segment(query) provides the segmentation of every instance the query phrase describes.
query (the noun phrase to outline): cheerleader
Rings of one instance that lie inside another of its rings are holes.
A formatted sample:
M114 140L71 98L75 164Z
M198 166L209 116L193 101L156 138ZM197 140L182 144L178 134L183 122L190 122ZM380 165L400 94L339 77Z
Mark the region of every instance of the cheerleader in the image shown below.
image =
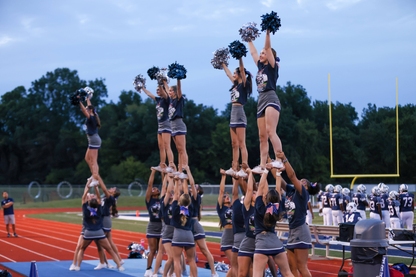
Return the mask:
M281 179L279 173L276 179L276 188L268 190L267 177L269 170L265 169L262 174L255 203L254 215L255 229L255 248L253 260L253 277L263 277L264 269L268 261L268 257L272 256L276 265L278 266L282 275L286 277L290 277L294 276L291 272L289 266L286 253L281 240L276 236L275 229L276 222L281 219L282 216L279 211L280 201L280 185Z
M230 117L230 131L232 147L232 167L226 171L226 175L234 176L238 174L239 177L245 177L247 176L244 170L248 168L248 153L246 145L246 134L247 118L244 109L244 105L246 104L248 96L250 96L252 92L252 78L250 72L245 69L242 58L239 58L239 66L232 74L225 63L221 63L226 74L232 83L232 88L230 89L231 95L231 104L232 102ZM238 171L239 160L240 152L241 152L242 169Z
M312 249L311 236L309 228L306 222L307 206L309 195L315 195L319 193L320 189L319 184L310 182L306 179L298 179L293 168L285 156L283 152L278 154L278 157L282 159L286 173L293 185L289 185L282 181L280 176L276 175L277 182L281 184L282 188L286 191L286 201L285 206L289 224L289 234L286 248L291 272L294 276L298 276L298 270L302 277L310 277L312 276L307 266L307 262L310 248Z
M211 272L211 277L219 277L215 270L214 259L212 255L207 246L205 236L205 232L202 226L199 221L201 217L201 203L202 199L201 196L203 193L203 189L201 189L199 185L196 185L191 172L188 166L185 168L191 188L191 192L192 208L190 211L192 223L193 228L192 229L195 243L197 244L200 249L202 253L207 259Z
M220 229L223 229L221 240L221 246L220 250L224 252L226 256L230 263L233 263L232 248L234 244L234 239L232 219L232 215L231 200L228 194L225 194L225 184L226 174L224 169L220 169L221 179L217 204L216 210L220 220ZM227 275L230 274L230 276L236 276L232 265L229 270Z
M232 195L232 215L233 237L234 241L231 255L232 259L231 264L231 268L234 268L233 272L234 276L237 276L239 266L237 261L238 259L238 254L240 247L241 243L245 236L245 224L243 214L243 207L242 202L239 197L238 190L239 192L238 184L242 178L237 178L239 179L232 178L233 182ZM246 186L244 186L244 193L246 190Z
M183 121L184 113L183 114L185 98L183 96L181 88L181 80L177 78L177 85L168 87L166 80L164 80L164 86L169 95L170 99L169 112L169 119L171 123L172 131L172 137L174 141L176 147L178 151L178 172L183 173L183 174L178 177L182 179L188 177L182 172L184 168L188 165L188 157L186 147L186 141L187 127Z
M257 123L259 132L260 148L260 165L253 168L252 172L256 174L261 174L265 167L267 159L269 146L268 139L271 142L275 155L282 150L282 144L280 139L276 132L279 120L281 108L280 101L276 93L276 85L278 77L279 63L280 59L276 55L276 51L271 47L270 32L268 29L266 34L264 47L259 55L252 41L248 42L250 53L255 63L258 68L258 72L256 77L257 89L259 93L257 108ZM284 167L280 160L276 157L280 167Z
M148 243L149 248L149 252L147 260L147 267L144 276L149 277L153 275L152 267L152 263L158 249L159 241L161 237L162 228L162 224L160 216L160 192L157 187L153 187L154 177L156 170L151 168L151 173L149 179L145 197L146 208L147 208L149 215L149 223L146 232L146 236Z
M87 163L92 174L93 180L90 184L90 186L95 186L99 183L98 179L99 175L98 156L98 151L101 146L101 139L98 133L98 129L101 127L101 122L99 117L94 107L91 103L90 99L92 96L94 91L89 87L83 89L88 95L86 100L87 104L86 108L80 100L79 104L80 108L86 119L85 123L88 142L88 147L85 156L85 160Z
M146 94L146 95L152 99L156 102L156 114L158 122L158 128L157 139L158 143L160 160L160 164L153 168L161 172L166 170L166 172L173 172L175 168L174 162L174 158L173 153L171 147L171 134L172 132L168 114L168 110L170 102L169 97L163 86L159 86L156 90L157 96L154 95L148 90L144 87L142 89ZM167 159L169 164L168 168L165 163L167 157Z
M171 254L173 255L174 270L176 276L181 276L182 271L181 260L181 255L184 249L187 257L186 258L190 268L190 276L197 277L197 269L195 259L195 246L194 237L192 231L192 222L189 210L191 203L191 198L188 192L187 180L183 180L182 186L176 183L174 191L172 206L172 218L171 223L174 227L174 232L172 240ZM183 190L183 195L180 194L181 186ZM175 178L179 178L177 175Z

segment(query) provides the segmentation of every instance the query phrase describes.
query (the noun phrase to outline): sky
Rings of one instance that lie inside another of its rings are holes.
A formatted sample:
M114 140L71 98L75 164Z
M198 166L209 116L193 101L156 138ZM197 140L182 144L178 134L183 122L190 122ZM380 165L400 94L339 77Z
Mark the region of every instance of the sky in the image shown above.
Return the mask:
M416 0L241 0L237 1L219 0L179 0L175 1L115 0L18 0L0 0L0 96L22 85L29 90L32 82L61 67L77 71L80 79L88 81L103 78L108 90L107 102L118 102L121 91L134 90L132 82L137 74L145 75L147 88L155 94L156 82L147 77L147 70L154 66L165 67L175 62L187 68L187 78L182 81L182 92L196 103L215 108L219 112L224 111L230 99L229 90L231 83L222 70L214 69L210 62L216 49L227 47L232 41L241 40L238 30L246 23L255 22L260 29L261 16L274 10L281 19L281 27L271 38L271 44L281 58L278 85L284 86L289 82L303 87L312 101L328 101L329 77L332 103L352 104L359 115L369 103L381 107L394 107L396 103L396 80L398 81L399 105L415 104L416 90ZM255 74L257 69L249 53L243 59L246 68ZM253 42L259 53L264 45L264 32ZM238 61L230 57L229 68L233 71L238 65ZM257 98L257 92L253 90L253 96Z

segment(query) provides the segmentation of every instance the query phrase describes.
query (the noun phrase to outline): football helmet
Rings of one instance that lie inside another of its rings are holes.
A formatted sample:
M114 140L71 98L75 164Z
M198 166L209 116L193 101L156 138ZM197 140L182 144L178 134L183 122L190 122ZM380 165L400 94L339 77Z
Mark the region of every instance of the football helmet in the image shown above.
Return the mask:
M366 186L365 186L362 184L361 184L357 186L357 192L364 193L366 193Z
M373 195L378 196L380 195L380 189L376 186L374 187L373 187L371 191Z
M341 192L342 188L342 186L338 184L338 186L337 184L334 188L334 192Z
M332 184L328 184L327 186L326 184L325 191L328 192L333 192L334 190L334 186Z
M398 200L399 198L399 193L397 191L393 190L391 192L390 190L389 197L393 200Z
M351 191L347 188L342 188L341 193L345 196L349 196L350 192Z
M399 187L399 192L401 193L409 191L408 190L408 186L405 184L401 184Z
M349 202L347 205L346 210L348 213L352 213L357 211L357 206L355 202Z

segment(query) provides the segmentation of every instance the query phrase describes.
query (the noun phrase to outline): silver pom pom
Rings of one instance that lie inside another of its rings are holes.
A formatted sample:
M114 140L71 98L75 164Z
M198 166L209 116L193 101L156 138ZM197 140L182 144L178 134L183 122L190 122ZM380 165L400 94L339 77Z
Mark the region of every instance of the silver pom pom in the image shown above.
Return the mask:
M251 22L244 24L239 30L239 34L241 35L241 39L246 42L254 41L256 38L260 36L260 32L258 28L256 26L257 24L253 22Z
M167 81L165 82L169 83L169 77L167 76L168 70L167 68L162 68L155 74L156 80L157 78L158 85L163 85L163 81Z
M84 88L84 90L87 94L87 98L90 99L92 98L94 91L93 89L87 86L87 87Z
M136 76L133 82L133 85L136 90L136 91L141 92L141 89L146 87L145 84L146 80L143 75L140 74Z
M228 61L230 57L228 48L221 48L219 49L218 49L213 53L214 55L213 59L211 59L211 63L215 69L223 69L222 65L223 63L228 66Z

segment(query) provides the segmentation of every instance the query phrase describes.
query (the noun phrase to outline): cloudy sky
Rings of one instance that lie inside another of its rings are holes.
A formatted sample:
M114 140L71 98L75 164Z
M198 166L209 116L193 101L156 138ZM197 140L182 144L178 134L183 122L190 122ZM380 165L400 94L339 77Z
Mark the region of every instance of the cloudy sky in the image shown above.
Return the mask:
M45 0L0 0L0 95L22 85L28 89L33 81L58 68L67 68L77 71L80 78L84 80L104 78L108 89L108 101L118 102L121 90L133 90L132 81L137 74L144 74L147 78L147 88L154 92L157 84L147 77L147 71L151 66L165 67L174 62L184 65L188 72L187 77L183 82L183 92L196 103L215 107L219 112L224 110L229 98L230 82L222 70L214 69L210 63L214 51L240 38L238 31L247 22L261 23L261 15L275 11L280 16L282 27L272 37L272 47L276 49L281 59L279 85L284 86L287 82L304 87L312 100L328 100L328 73L331 77L332 102L351 103L359 114L369 103L381 106L395 107L396 77L399 85L399 105L415 103L416 93L416 0L241 0L237 1L219 0L163 0L157 1L135 0L69 0L65 1ZM244 60L247 69L255 73L257 69L249 53ZM264 46L264 33L253 42L259 51ZM237 65L237 61L231 58L229 64L232 71Z

